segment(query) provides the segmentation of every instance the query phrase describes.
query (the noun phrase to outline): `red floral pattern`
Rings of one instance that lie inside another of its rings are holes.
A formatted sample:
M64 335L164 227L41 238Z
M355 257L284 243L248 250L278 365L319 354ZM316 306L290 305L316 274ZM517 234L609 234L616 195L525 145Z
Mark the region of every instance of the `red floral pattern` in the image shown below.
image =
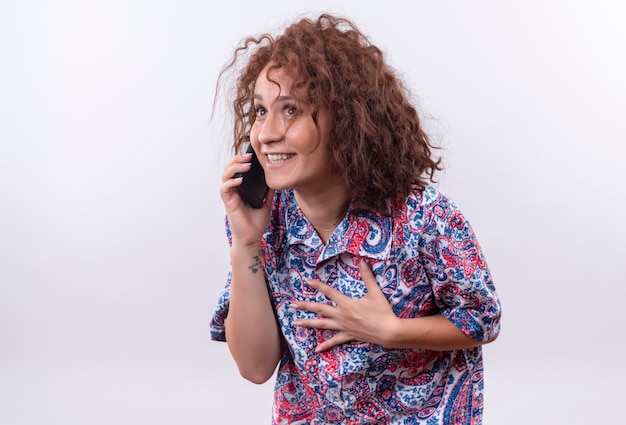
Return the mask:
M347 215L325 246L298 206L292 191L278 192L274 200L271 222L263 240L263 256L266 277L284 340L284 349L276 380L273 416L273 424L477 424L481 423L483 400L483 365L481 348L445 352L390 349L357 341L341 345L326 352L317 353L313 350L319 342L332 336L332 332L293 326L293 319L313 314L288 308L292 300L310 300L328 302L322 294L314 291L305 283L307 278L317 278L356 299L366 293L357 265L362 258L370 265L383 292L399 317L416 317L438 314L445 316L470 337L480 340L490 339L499 332L500 304L485 260L470 225L453 203L434 188L428 187L422 190L416 188L404 203L391 203L392 214L389 218L372 213L357 216ZM229 279L211 323L212 338L224 341L224 324L228 310Z

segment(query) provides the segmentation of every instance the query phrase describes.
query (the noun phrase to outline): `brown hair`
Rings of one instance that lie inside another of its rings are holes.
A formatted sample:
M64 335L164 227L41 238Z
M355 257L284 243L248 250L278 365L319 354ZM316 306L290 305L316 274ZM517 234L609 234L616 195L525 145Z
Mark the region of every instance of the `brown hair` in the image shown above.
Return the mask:
M328 108L330 115L329 155L335 168L342 173L353 204L353 212L372 211L387 213L386 201L406 198L414 185L423 186L434 179L435 172L441 169L441 160L433 158L431 151L435 148L422 128L417 111L410 102L407 90L396 74L386 63L382 51L371 43L363 33L348 19L323 14L315 20L302 19L286 28L283 34L277 37L268 34L248 38L235 51L233 60L224 70L231 69L243 53L249 52L250 57L236 80L236 92L233 104L235 116L234 129L234 148L237 152L246 139L255 118L253 103L254 85L259 74L270 61L287 71L294 78L291 95L317 108Z

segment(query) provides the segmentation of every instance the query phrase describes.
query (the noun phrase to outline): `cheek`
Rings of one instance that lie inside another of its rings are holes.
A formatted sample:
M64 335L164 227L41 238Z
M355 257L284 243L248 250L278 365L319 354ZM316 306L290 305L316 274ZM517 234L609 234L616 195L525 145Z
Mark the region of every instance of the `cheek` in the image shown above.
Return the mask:
M259 131L256 124L252 124L249 135L250 136L250 140L251 142L256 141L258 141L258 135Z
M307 155L314 154L320 146L320 140L318 136L317 130L314 124L304 126L300 125L296 126L295 125L290 127L286 135L285 141L288 146L296 150L301 154Z

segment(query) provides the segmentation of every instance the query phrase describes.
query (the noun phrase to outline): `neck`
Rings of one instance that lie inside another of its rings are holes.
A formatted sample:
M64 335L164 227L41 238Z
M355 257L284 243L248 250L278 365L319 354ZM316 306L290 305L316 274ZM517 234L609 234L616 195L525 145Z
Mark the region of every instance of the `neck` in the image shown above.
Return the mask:
M311 194L304 194L294 190L297 202L304 214L325 242L330 235L343 219L347 211L350 201L347 192L343 186L334 186L322 192Z

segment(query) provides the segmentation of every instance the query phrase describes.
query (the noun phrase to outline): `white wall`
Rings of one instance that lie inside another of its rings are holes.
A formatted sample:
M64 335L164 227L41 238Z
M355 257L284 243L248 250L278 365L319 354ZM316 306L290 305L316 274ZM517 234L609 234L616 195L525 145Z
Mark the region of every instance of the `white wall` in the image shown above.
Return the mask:
M626 106L626 8L621 1L459 1L417 2L309 1L304 9L297 1L233 2L218 6L208 1L14 1L0 5L0 423L7 425L46 424L269 424L272 385L255 386L240 379L224 344L209 342L208 322L227 271L227 250L223 232L223 211L217 192L220 170L227 157L224 124L208 120L216 74L242 36L276 28L301 12L329 10L348 15L384 50L412 88L436 138L445 146L446 169L440 188L455 199L474 226L493 270L504 307L503 332L497 342L486 347L486 424L615 423L624 395L622 304L625 292L624 249Z

